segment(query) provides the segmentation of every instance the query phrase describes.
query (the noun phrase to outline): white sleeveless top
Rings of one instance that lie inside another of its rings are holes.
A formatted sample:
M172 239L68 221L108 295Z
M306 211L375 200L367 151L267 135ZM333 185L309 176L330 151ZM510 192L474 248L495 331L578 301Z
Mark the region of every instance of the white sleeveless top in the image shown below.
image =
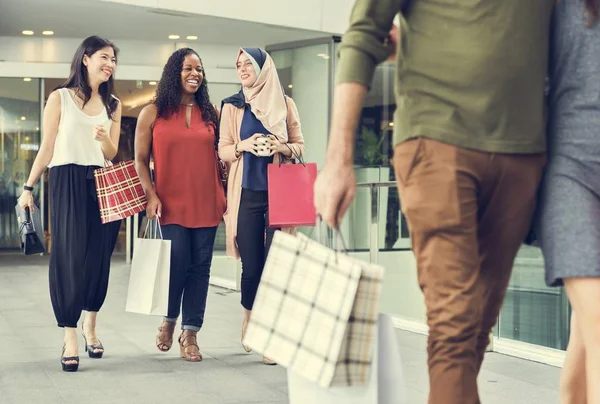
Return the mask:
M101 143L94 139L94 132L93 130L95 125L103 125L108 134L111 131L112 122L105 109L98 116L90 116L84 113L76 103L68 89L64 88L58 90L61 97L61 115L57 135L55 142L53 157L49 167L71 164L75 164L83 166L98 166L103 167L105 164L105 159L101 147Z

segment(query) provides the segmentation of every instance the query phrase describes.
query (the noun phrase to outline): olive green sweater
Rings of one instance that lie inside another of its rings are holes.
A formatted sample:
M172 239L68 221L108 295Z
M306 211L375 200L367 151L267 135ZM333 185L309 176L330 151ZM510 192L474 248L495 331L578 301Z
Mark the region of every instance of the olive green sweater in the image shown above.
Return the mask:
M426 137L467 148L496 153L535 153L545 151L544 104L544 88L547 65L550 17L555 0L356 0L352 14L350 27L343 38L339 54L338 82L357 82L369 86L376 66L389 56L390 47L385 39L395 16L411 1L401 18L401 37L398 49L397 61L395 130L394 137L396 144L413 137Z

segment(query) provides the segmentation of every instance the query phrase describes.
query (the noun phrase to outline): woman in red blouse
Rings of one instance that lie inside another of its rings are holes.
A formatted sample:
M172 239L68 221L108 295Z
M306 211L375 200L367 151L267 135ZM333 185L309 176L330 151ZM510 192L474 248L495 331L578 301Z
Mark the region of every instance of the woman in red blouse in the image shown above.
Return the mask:
M157 348L165 353L171 348L177 319L182 311L182 332L179 340L181 357L194 362L203 360L195 337L202 326L206 304L215 235L226 207L225 197L217 167L215 144L218 127L217 111L210 102L202 61L196 52L188 47L174 52L165 65L157 90L155 100L141 111L136 128L135 153L136 167L148 199L147 218L159 220L164 239L171 240L171 264L168 314L163 320L156 338ZM154 161L154 183L152 182L149 165L151 154Z

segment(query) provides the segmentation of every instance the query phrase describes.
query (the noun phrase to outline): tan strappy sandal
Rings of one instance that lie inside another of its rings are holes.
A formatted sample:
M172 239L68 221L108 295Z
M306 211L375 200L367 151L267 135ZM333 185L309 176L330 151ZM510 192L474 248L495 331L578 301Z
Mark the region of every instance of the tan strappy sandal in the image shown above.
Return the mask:
M156 337L156 345L159 350L163 352L166 352L170 350L173 344L173 337L176 325L176 322L163 321L158 329L158 333Z
M192 362L199 362L203 359L198 346L197 339L197 331L189 330L184 330L179 338L180 350L180 356L186 360Z

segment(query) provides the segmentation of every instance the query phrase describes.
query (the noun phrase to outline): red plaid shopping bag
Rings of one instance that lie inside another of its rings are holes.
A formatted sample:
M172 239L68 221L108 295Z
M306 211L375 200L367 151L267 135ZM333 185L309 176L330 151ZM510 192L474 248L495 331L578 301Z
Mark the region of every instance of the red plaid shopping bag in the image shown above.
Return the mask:
M125 161L117 164L97 169L94 172L96 188L102 223L104 224L126 218L134 215L144 210L146 206L147 200L138 175L135 169L134 161Z

